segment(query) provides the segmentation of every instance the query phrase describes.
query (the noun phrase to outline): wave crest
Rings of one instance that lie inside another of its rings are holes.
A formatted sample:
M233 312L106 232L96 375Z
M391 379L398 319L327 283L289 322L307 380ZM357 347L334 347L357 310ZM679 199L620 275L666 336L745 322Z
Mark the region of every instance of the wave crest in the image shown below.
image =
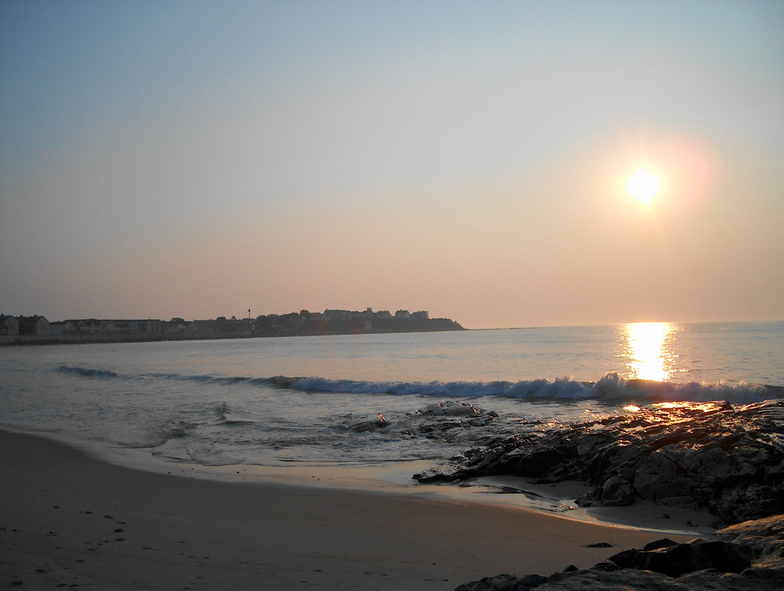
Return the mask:
M135 376L120 374L113 371L61 365L55 371L86 379L151 379L183 381L223 386L240 384L293 390L312 393L331 393L404 396L411 395L458 398L481 398L489 396L501 396L529 401L548 400L567 402L590 399L613 404L628 402L649 403L667 401L699 402L724 401L736 404L746 404L766 400L784 398L784 387L741 383L733 384L721 383L711 384L693 382L681 384L643 380L627 380L614 373L608 374L595 382L581 382L568 377L549 379L541 378L532 380L483 382L479 381L429 382L412 381L407 382L334 379L315 376L307 377L291 377L285 376L257 377L167 374L150 374ZM229 422L236 422L229 409L223 409L220 418Z
M108 370L101 370L88 368L76 367L61 365L55 371L62 373L71 374L80 377L100 379L122 377L118 374Z

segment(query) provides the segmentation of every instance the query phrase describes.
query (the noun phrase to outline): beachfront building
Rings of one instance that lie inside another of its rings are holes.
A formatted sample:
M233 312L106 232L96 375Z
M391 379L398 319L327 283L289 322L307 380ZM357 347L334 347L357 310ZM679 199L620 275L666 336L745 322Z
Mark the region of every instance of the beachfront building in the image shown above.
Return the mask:
M45 317L36 315L36 316L25 317L23 316L17 318L19 325L19 335L34 336L49 336L51 333L50 323Z
M0 315L0 336L15 336L19 335L19 322L15 316Z
M345 310L340 310L326 309L323 314L324 318L327 322L342 321L346 321L352 317L352 312Z
M74 321L76 326L77 333L84 334L93 334L103 332L104 326L101 322L95 319L83 319Z
M74 322L70 321L61 321L57 322L50 322L50 330L52 335L71 335L75 334L77 330Z
M108 334L116 335L126 333L156 333L161 332L161 321L156 319L135 320L131 319L72 319L51 324L51 334L58 335L71 335L78 334L85 335Z

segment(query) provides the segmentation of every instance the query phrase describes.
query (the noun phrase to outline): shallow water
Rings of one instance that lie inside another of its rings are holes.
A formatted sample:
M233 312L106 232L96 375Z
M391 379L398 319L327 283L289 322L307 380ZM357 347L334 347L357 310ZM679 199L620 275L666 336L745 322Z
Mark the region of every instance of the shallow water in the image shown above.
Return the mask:
M87 345L8 347L0 349L0 426L51 434L100 447L138 450L161 461L179 465L223 466L230 465L355 464L419 460L437 462L479 445L490 437L623 412L629 404L643 405L665 400L726 400L738 404L779 396L781 391L759 385L784 386L784 322L683 325L668 323L588 327L511 329L478 331ZM436 418L416 411L448 399L473 405L478 411Z

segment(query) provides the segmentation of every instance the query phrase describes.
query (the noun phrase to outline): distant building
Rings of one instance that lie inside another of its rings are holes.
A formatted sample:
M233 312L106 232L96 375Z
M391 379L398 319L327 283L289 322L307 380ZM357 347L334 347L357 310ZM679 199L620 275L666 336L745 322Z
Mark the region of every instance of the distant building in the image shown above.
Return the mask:
M188 331L194 333L198 333L205 334L209 333L214 332L215 328L215 321L211 320L193 320L188 326Z
M161 321L157 319L106 319L102 320L94 319L74 319L63 322L52 323L52 334L86 334L90 335L103 333L115 335L123 333L156 333L161 332Z
M73 321L61 321L59 322L54 322L50 323L50 330L52 335L70 335L76 333L76 327Z
M126 323L126 325L130 327L133 332L148 333L157 333L161 332L161 321L158 319L141 319L137 320L129 320L119 321Z
M16 317L4 315L0 315L0 336L14 336L19 335L19 322Z
M36 315L37 316L24 317L20 317L17 319L19 323L19 335L36 336L49 336L51 333L50 323L45 317Z
M85 337L94 336L97 341L155 340L154 334L179 334L178 338L235 338L245 336L278 336L375 333L444 330L463 330L458 324L448 319L430 319L427 311L410 312L402 309L393 314L386 310L376 311L369 307L361 311L351 310L327 309L323 313L304 310L282 315L274 314L258 316L254 319L221 316L213 320L201 320L187 321L177 316L168 321L153 319L74 319L50 324L44 316L18 317L0 315L0 335L72 336L75 341L93 340Z
M76 325L76 331L81 334L93 334L103 332L104 326L101 322L95 319L83 319L75 321Z
M324 318L327 322L336 321L342 321L347 320L351 317L350 312L343 310L336 310L326 309L323 314Z

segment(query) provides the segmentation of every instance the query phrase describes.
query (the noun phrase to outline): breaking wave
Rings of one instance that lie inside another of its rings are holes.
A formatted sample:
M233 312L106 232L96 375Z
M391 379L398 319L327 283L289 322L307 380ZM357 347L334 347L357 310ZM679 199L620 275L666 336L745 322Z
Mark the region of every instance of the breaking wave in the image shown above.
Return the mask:
M256 378L236 376L165 374L124 375L113 371L61 365L55 371L87 379L121 379L168 380L220 386L236 385L259 386L313 393L411 395L456 398L481 398L491 396L499 396L530 401L541 400L562 401L595 400L612 404L631 402L692 401L696 402L725 401L736 404L746 404L771 399L784 399L784 386L740 384L675 383L624 379L617 374L609 374L595 382L583 382L568 378L522 380L517 382L507 381L401 382L277 376ZM231 409L220 409L219 416L228 423L243 421L231 416Z
M212 424L219 425L233 426L242 425L250 425L255 424L255 421L243 417L239 414L226 402L222 402L214 408L215 418Z
M100 379L111 378L119 378L123 377L116 373L108 370L100 370L87 368L64 366L61 365L55 370L61 373L71 374L79 377Z

